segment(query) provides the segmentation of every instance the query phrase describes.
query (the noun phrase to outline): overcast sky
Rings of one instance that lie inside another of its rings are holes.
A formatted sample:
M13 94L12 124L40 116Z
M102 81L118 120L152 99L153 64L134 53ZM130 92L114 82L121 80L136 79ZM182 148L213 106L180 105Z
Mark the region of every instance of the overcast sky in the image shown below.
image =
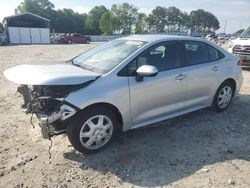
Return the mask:
M97 0L70 0L66 1L60 0L49 0L54 4L56 9L69 8L81 13L85 12L86 13L92 8L97 5L103 5L110 9L112 4L116 4L126 2L133 4L138 7L140 12L149 13L154 7L158 6L163 6L167 7L171 6L175 6L183 11L189 12L193 10L202 9L212 12L219 19L221 28L219 31L220 32L224 30L225 21L227 20L227 24L226 31L228 33L234 32L241 28L246 29L250 24L250 0L123 0L107 0L103 1ZM14 9L24 0L0 0L0 20L2 21L3 17L8 16L14 14Z

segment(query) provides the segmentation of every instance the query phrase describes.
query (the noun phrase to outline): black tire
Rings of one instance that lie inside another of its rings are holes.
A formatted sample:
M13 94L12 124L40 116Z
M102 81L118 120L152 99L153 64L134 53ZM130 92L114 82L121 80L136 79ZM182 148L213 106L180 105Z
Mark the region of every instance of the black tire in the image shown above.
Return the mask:
M70 121L68 127L68 138L73 147L78 151L85 154L95 153L102 149L110 143L117 134L117 133L119 129L119 122L115 114L112 110L99 106L97 107L84 110L75 115ZM88 120L93 117L98 115L102 115L107 117L112 121L113 129L112 135L106 144L101 147L96 149L90 149L86 147L81 143L80 136L80 132L83 126L86 122Z
M90 40L86 40L86 43L89 44L90 44Z
M231 103L232 100L234 95L235 89L232 83L228 81L226 81L222 83L218 89L214 97L213 102L213 106L212 104L213 109L217 112L222 112L228 108ZM222 106L219 105L219 96L222 91L225 88L229 88L227 87L231 88L232 94L230 99L227 105L222 107Z

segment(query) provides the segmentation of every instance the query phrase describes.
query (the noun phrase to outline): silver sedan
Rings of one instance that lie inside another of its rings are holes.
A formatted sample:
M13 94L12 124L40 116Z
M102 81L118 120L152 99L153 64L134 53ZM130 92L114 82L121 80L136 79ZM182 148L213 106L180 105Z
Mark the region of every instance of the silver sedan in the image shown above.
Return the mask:
M83 153L95 152L107 145L118 132L124 131L148 125L204 108L211 107L218 112L224 111L229 105L234 95L238 93L242 84L241 62L239 58L230 54L221 48L205 40L188 37L181 37L161 35L135 35L109 42L88 51L65 63L46 65L20 65L7 70L4 73L7 78L13 82L19 84L18 90L24 97L24 103L22 107L26 113L35 113L39 119L43 135L46 139L59 134L67 133L70 142L77 150Z

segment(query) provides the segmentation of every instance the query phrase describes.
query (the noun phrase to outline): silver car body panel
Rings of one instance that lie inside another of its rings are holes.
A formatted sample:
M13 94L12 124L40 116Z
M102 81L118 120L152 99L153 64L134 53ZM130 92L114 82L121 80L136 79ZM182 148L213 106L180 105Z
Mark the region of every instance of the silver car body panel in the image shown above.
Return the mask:
M132 123L135 124L141 123L148 120L152 119L152 118L164 115L181 110L184 106L186 96L186 92L188 84L187 80L180 81L176 80L176 76L178 76L178 69L174 69L174 70L159 72L158 75L152 78L146 76L142 82L137 82L134 77L129 77L130 93L130 98L132 118L133 119Z
M195 38L174 36L158 35L135 35L117 40L135 40L148 42L137 50L118 65L107 73L103 74L99 74L92 72L70 65L52 65L48 66L36 65L23 65L6 71L5 76L13 82L21 84L43 84L47 85L74 84L79 84L94 79L99 76L94 82L79 90L70 93L64 100L69 103L81 109L83 109L91 105L102 103L106 103L112 105L118 109L121 114L123 122L123 131L151 124L166 119L174 117L203 108L211 106L216 91L223 81L230 78L234 79L236 83L236 93L238 93L242 84L242 80L241 67L237 65L239 58L228 53L228 52L205 40ZM178 68L160 72L154 77L144 77L143 81L137 82L134 77L118 76L118 73L129 63L141 53L153 45L163 42L178 40L198 41L209 44L223 53L225 57L218 61L191 66ZM183 79L176 79L180 74L185 75ZM18 70L20 75L15 76Z
M119 40L139 40L149 42L139 49L108 73L101 76L97 81L83 89L70 94L65 100L83 109L90 105L98 103L107 103L116 107L121 113L123 120L123 131L147 125L166 119L171 118L200 109L211 106L216 91L223 81L231 78L236 81L236 93L238 93L243 81L240 66L236 66L239 58L232 55L212 43L205 40L188 37L164 36L155 35L151 36L136 36L127 37ZM135 77L121 77L117 76L118 72L142 52L155 44L172 40L185 40L198 41L209 44L223 53L226 57L218 61L160 72L154 77L145 77L142 82L136 82ZM180 81L174 80L180 73L187 75L186 79Z
M17 84L38 85L76 85L84 83L88 81L96 79L100 74L89 71L73 65L64 63L65 64L56 64L34 65L21 65L8 69L4 72L5 77L11 81Z

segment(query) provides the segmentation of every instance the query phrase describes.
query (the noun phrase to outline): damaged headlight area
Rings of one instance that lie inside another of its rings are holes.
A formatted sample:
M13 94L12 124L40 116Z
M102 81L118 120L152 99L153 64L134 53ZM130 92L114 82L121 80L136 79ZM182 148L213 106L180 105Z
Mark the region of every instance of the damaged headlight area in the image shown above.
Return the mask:
M39 120L39 124L42 130L42 134L44 138L49 138L55 135L64 134L67 130L67 121L65 121L76 113L78 109L74 106L65 102L64 99L69 93L83 88L87 84L82 85L60 86L34 86L22 85L18 87L18 92L23 95L24 103L22 106L22 108L25 113L29 113L36 114Z

